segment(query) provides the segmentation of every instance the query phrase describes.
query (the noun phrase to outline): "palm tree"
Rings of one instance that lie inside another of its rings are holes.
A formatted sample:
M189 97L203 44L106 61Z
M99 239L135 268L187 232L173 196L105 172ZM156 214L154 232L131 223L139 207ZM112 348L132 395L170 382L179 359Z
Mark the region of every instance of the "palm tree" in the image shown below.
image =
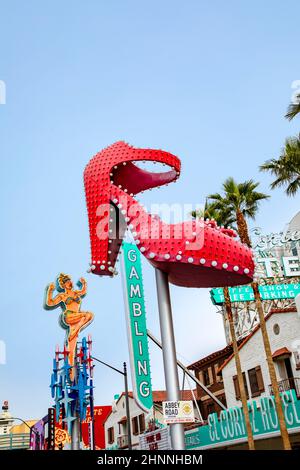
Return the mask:
M244 413L249 450L255 450L255 447L252 429L250 421L249 411L247 402L247 398L244 380L242 370L238 346L234 324L229 291L227 286L223 290L226 312L229 325L237 373L240 394L243 412ZM214 219L218 225L227 227L231 226L235 219L229 208L216 209L215 205L206 201L204 210L194 211L190 214L195 218L207 218Z
M230 209L232 213L236 218L237 227L241 242L251 247L251 241L249 235L246 217L254 218L258 209L260 202L268 198L268 195L255 191L259 183L255 183L252 179L242 183L237 184L233 178L229 178L223 183L224 196L218 194L214 194L210 196L217 208L221 210ZM254 280L251 285L254 293L256 308L258 312L263 341L265 350L270 378L274 396L275 403L284 450L290 450L291 448L289 437L286 426L276 375L264 314L262 303L258 287L258 283Z
M215 205L213 203L209 203L206 199L205 207L202 209L195 210L191 212L192 217L200 219L200 218L207 219L211 219L216 221L219 226L230 227L234 228L233 225L236 219L232 215L230 210L228 209L220 211L216 209Z
M275 176L276 179L272 182L271 187L273 189L280 186L287 185L286 190L286 194L289 196L294 196L300 188L300 134L299 136L287 138L282 153L278 159L272 159L265 162L260 168L261 171L268 171Z
M287 112L285 116L288 120L292 120L294 117L300 113L300 95L299 93L294 101L294 102L289 105Z

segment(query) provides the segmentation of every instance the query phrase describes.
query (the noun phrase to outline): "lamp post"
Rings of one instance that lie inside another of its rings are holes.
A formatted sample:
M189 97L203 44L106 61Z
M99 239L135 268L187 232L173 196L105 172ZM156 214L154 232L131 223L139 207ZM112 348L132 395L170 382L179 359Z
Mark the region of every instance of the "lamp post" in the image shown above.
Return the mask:
M129 450L132 450L131 427L130 417L129 400L128 384L127 371L127 365L125 361L123 364L123 371L122 371L99 359L93 356L92 355L92 359L102 364L120 374L124 377L125 393L126 412L127 424L128 447Z

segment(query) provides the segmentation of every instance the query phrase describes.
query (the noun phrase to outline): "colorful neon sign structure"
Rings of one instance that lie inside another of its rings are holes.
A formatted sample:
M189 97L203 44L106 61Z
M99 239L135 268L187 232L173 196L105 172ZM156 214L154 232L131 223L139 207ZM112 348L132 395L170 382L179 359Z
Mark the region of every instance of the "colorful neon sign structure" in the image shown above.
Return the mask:
M51 283L47 286L44 304L44 309L54 309L60 307L62 312L59 318L59 323L62 328L66 330L65 349L69 352L68 357L69 365L73 368L76 346L79 334L79 333L93 321L93 314L90 312L85 312L81 311L81 303L87 292L87 285L85 279L81 278L77 283L78 289L75 290L70 276L62 273L57 276L55 283ZM53 293L56 288L58 294L53 298Z
M172 182L179 177L181 164L177 157L165 151L135 148L123 142L117 142L94 156L85 168L84 179L88 212L92 256L91 265L91 272L98 275L113 276L115 272L115 264L126 228L129 227L139 249L153 266L168 274L169 282L180 286L191 287L218 287L228 285L240 285L250 283L253 277L254 265L251 250L237 240L235 231L217 226L215 220L193 220L178 224L166 224L158 217L150 214L132 197L139 192ZM138 167L135 163L142 161L159 162L169 166L170 170L164 173L152 173ZM119 221L117 228L114 234L114 217Z
M93 420L93 367L93 362L91 356L92 341L89 337L88 340L84 337L81 343L78 343L77 352L75 355L73 368L75 368L74 377L73 379L70 373L71 367L68 360L69 353L65 347L63 351L56 350L55 357L53 360L53 371L51 377L51 383L50 385L52 398L54 399L55 405L56 422L58 423L62 415L62 421L66 426L69 434L71 435L73 422L78 418L81 423L86 419L87 413L87 407L90 406L90 415Z
M91 415L93 411L93 367L91 355L92 340L83 338L81 343L78 342L79 333L91 323L94 317L91 312L81 311L81 303L87 291L86 281L82 277L77 283L78 289L74 289L71 277L61 272L57 277L55 282L48 285L46 289L44 304L44 309L54 309L60 307L62 311L59 318L59 325L66 330L66 334L63 351L56 350L55 358L53 362L53 371L51 377L51 395L55 402L56 423L63 416L62 420L71 436L73 450L80 448L80 425L86 417L87 406L91 405ZM53 297L55 289L59 292Z

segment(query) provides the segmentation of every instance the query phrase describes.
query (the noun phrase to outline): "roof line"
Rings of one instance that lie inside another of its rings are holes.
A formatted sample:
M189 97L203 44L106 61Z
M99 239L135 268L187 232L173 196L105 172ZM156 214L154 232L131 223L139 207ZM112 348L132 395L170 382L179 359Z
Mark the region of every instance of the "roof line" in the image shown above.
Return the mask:
M297 312L296 308L292 307L291 307L284 310L274 309L270 310L270 311L265 317L265 321L266 321L274 314L278 314L282 313L282 314L286 313ZM255 328L252 331L241 343L238 347L239 351L254 335L260 328L260 324L257 324ZM233 359L234 355L234 353L230 355L218 369L217 373L219 374L228 363Z

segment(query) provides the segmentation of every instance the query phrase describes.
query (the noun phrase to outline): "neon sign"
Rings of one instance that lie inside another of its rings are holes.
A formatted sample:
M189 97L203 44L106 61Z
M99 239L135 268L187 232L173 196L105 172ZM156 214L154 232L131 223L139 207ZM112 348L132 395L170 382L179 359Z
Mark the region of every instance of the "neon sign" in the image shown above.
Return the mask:
M219 417L217 413L213 413L208 416L208 425L199 427L195 430L187 431L185 435L186 447L188 450L222 446L235 443L235 441L246 441L247 437L243 412L241 407L234 407L221 411ZM253 435L267 438L279 432L279 425L273 396L261 397L259 401L251 400L248 404L250 415L250 419ZM300 429L300 402L297 398L294 389L281 393L282 402L286 424L288 429Z
M153 407L150 367L146 321L146 313L144 301L144 293L142 277L142 270L140 257L140 253L135 244L127 243L123 242L123 273L125 305L130 357L133 388L135 398L141 408L148 412Z
M290 299L294 299L300 292L300 283L295 283L293 284L284 284L262 285L259 286L259 290L261 295L262 300ZM229 293L231 302L248 302L254 300L254 295L253 290L251 286L243 286L237 287L229 288ZM216 305L220 305L225 302L224 297L223 288L217 288L210 291L212 302Z
M267 235L262 234L261 230L262 229L258 228L253 229L253 233L258 236L258 238L254 246L254 250L264 250L271 249L276 247L280 247L288 243L300 241L300 232L299 230L267 234Z

